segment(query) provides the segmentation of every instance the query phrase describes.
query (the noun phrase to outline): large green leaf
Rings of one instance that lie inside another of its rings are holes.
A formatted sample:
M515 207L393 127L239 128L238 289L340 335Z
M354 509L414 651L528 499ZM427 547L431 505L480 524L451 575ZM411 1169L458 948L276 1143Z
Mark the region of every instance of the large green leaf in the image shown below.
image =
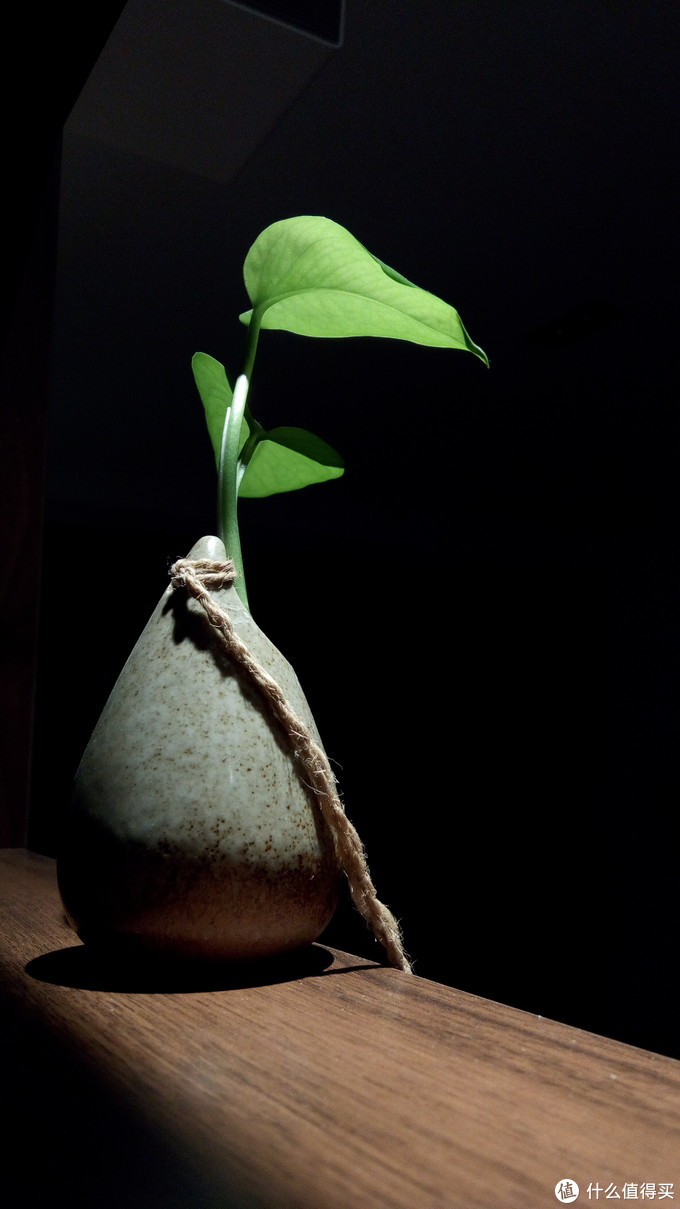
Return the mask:
M239 495L247 497L265 497L273 494L295 490L313 484L340 477L344 470L344 463L339 454L328 444L304 429L292 427L280 427L270 431L259 441L245 471L239 490Z
M192 368L195 380L204 408L209 433L215 454L216 464L219 469L223 429L227 411L232 402L233 390L222 364L207 354L199 352L192 357ZM239 450L243 447L250 431L244 419L239 444Z
M471 341L455 309L434 295L414 285L373 256L342 226L324 217L302 216L273 223L258 237L248 253L244 265L244 279L253 310L239 316L243 323L249 323L255 309L261 328L282 329L309 336L324 337L370 336L396 338L430 346L468 349L488 364L485 352Z

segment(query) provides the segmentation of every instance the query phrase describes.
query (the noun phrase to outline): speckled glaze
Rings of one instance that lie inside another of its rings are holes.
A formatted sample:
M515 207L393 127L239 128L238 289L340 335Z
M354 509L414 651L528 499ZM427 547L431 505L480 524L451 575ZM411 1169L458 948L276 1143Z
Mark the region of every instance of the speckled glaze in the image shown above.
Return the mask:
M339 879L332 841L307 790L302 785L286 741L269 717L255 690L241 680L217 643L201 607L185 594L167 588L118 679L80 763L58 859L59 886L64 906L84 942L121 944L166 955L221 960L244 960L274 955L306 945L319 937L336 907ZM256 625L231 586L212 592L257 660L278 681L295 711L319 737L294 670ZM224 547L217 537L199 540L187 557L225 559Z

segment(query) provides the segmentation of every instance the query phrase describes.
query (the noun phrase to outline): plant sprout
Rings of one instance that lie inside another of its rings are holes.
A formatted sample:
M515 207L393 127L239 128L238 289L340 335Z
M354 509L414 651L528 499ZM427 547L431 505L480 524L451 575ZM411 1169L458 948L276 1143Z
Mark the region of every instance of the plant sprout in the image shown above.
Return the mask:
M342 458L330 445L302 428L281 427L266 431L252 416L247 400L261 329L278 329L312 337L333 338L365 336L394 338L429 346L469 350L488 365L486 354L470 339L456 311L441 299L418 287L376 258L340 225L322 216L300 216L273 223L260 234L246 256L243 277L252 308L238 317L248 328L244 369L233 384L222 365L206 353L195 353L191 366L204 407L218 471L218 532L239 573L235 586L244 604L248 607L238 525L238 497L266 497L339 477L344 469Z

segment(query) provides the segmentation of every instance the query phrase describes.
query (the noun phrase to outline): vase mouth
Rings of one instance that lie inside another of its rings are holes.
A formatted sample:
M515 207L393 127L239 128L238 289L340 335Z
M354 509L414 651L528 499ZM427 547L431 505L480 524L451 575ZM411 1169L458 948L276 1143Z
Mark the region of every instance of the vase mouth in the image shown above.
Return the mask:
M224 562L227 558L225 547L223 542L217 535L207 535L200 538L194 545L186 556L187 559L195 560L202 559L207 559Z

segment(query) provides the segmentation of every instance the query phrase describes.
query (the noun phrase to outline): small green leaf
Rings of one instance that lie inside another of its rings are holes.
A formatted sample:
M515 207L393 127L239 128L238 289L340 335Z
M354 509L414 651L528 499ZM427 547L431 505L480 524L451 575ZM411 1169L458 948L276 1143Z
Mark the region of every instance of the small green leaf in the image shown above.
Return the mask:
M255 311L261 328L282 329L309 336L326 337L376 336L401 339L429 346L468 349L488 364L485 352L471 341L455 309L434 295L419 288L377 259L340 225L324 217L302 216L273 223L259 236L248 253L244 265L244 279L253 310L240 315L241 322L249 323Z
M223 429L227 412L232 402L233 390L223 365L207 354L199 352L192 357L192 368L195 380L204 408L209 433L215 454L216 464L219 470ZM239 446L240 452L250 432L244 419L241 431Z
M254 498L295 490L313 484L340 477L344 470L344 463L339 454L327 443L305 430L292 427L282 427L271 430L259 442L248 464L239 489L239 495Z

